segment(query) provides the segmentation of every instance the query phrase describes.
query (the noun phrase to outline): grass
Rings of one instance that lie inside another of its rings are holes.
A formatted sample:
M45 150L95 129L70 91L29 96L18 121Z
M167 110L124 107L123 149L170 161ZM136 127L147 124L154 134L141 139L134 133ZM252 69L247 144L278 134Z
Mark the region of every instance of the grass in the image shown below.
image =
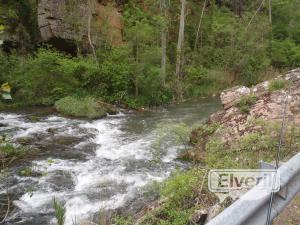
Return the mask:
M106 110L98 104L94 98L90 97L75 97L69 96L64 98L63 98L56 102L55 105L56 110L66 116L94 119L101 118L105 116L106 116Z
M32 176L33 173L33 169L31 167L28 167L24 168L24 169L20 171L20 175L24 177L28 177Z
M285 88L286 88L288 82L286 81L288 80L280 79L274 79L276 80L272 80L269 85L269 91L271 92L284 89Z
M207 178L206 174L207 172L205 169L196 168L186 171L178 171L173 174L162 186L160 193L161 197L163 200L161 206L146 215L140 223L142 225L174 225L172 224L181 225L185 225L189 223L189 219L191 214L197 209L206 208L211 206L215 204L217 200L216 196L212 193L208 191ZM198 198L199 202L196 202Z
M65 216L66 210L64 206L58 201L54 198L53 201L53 207L55 211L55 217L57 221L57 225L64 225L65 220Z
M250 95L244 96L241 97L239 101L238 101L236 105L241 112L244 113L249 113L250 111L251 106L254 105L257 100L257 97L255 95L251 94Z

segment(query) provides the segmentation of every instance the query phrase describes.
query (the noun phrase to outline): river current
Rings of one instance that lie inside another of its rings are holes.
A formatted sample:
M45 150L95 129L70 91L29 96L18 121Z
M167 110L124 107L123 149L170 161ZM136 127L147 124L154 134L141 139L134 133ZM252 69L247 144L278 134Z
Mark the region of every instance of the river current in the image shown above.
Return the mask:
M7 175L6 182L0 184L0 198L8 192L12 197L14 207L10 213L5 224L38 225L55 224L53 205L53 198L58 200L66 207L66 220L65 225L70 225L83 219L96 220L101 209L114 211L118 210L129 213L134 212L156 197L153 187L155 182L163 182L174 170L187 168L187 164L177 159L178 154L186 148L184 133L188 131L195 125L204 121L212 113L221 108L218 99L204 99L202 100L183 103L152 112L134 113L122 113L102 119L93 121L64 118L55 114L35 118L32 113L0 113L0 135L7 135L15 142L26 144L32 149L37 149L37 154L33 157L10 168ZM29 168L30 173L25 176L21 172Z

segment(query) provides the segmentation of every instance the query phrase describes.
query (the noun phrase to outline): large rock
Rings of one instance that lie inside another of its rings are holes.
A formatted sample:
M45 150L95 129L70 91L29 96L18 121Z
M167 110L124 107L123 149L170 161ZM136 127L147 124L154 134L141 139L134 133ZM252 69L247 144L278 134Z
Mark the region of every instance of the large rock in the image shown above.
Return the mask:
M220 96L222 104L223 104L224 109L227 109L233 106L241 96L247 95L250 93L250 89L248 87L242 86L237 86L230 89L228 89L222 92Z
M283 111L286 98L288 95L288 102L286 112L286 118L293 124L300 126L300 69L297 69L290 71L285 75L275 78L276 79L284 79L290 81L290 86L280 90L272 91L269 90L269 85L271 81L266 81L250 88L240 86L224 91L221 95L221 100L223 104L224 110L211 115L210 122L220 124L224 127L230 128L230 131L224 136L224 140L229 140L255 131L259 131L260 127L254 125L250 126L252 120L258 118L269 121L276 122L281 122L283 115ZM234 104L239 101L241 96L250 95L248 94L255 95L257 99L253 105L251 105L248 113L244 113Z
M47 42L62 50L73 53L77 50L77 45L80 45L81 49L86 51L90 49L88 37L88 28L89 18L92 12L91 27L91 38L94 45L99 46L104 39L110 41L112 45L118 45L122 43L122 28L123 28L120 11L115 1L102 1L90 0L90 4L88 4L88 0L40 0L38 4L38 23L41 36L43 42Z

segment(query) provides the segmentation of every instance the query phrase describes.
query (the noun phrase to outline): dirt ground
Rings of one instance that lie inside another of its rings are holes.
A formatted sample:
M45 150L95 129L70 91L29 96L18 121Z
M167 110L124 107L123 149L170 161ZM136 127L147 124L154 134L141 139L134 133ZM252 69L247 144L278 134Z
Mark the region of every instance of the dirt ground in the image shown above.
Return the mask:
M276 219L273 224L274 225L300 225L300 195L299 193L296 197L290 204Z

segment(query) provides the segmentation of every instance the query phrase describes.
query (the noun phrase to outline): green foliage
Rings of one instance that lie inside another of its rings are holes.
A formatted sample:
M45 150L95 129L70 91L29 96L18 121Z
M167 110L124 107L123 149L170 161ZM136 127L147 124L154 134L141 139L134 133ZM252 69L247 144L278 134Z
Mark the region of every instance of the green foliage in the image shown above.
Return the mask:
M133 219L130 217L126 218L120 217L122 216L117 216L115 219L115 224L118 225L132 225L133 223Z
M234 143L230 146L224 145L220 138L213 138L206 144L207 155L205 160L208 166L212 168L257 168L259 160L263 159L269 161L274 159L275 155L275 150L277 139L273 137L268 134L264 134L256 132L245 135Z
M199 128L193 130L190 137L190 142L193 144L195 144L203 142L219 128L221 126L217 123L213 123L209 124L206 123L202 124L198 127Z
M4 169L10 165L13 161L26 157L28 154L28 149L22 146L14 144L8 137L4 136L0 136L0 159L2 163L3 169ZM1 176L1 172L0 170L0 174Z
M64 206L54 198L53 199L53 207L55 211L55 217L57 221L58 225L64 225L65 220L65 216L66 210Z
M106 113L105 109L100 106L93 97L86 97L80 98L82 97L75 97L69 96L59 100L55 103L55 107L57 111L62 113L63 115L75 117L85 117L90 119L94 119L103 117L107 114Z
M190 1L186 18L183 71L182 78L178 82L174 75L176 56L176 48L178 33L180 2L172 2L172 8L168 3L166 16L159 9L159 1L147 1L123 3L124 41L122 46L110 46L106 36L101 37L102 41L96 44L98 63L94 63L94 58L88 54L71 57L48 48L38 49L34 55L22 55L12 52L8 56L0 52L0 83L8 82L13 86L12 95L14 103L26 105L53 105L55 101L70 95L90 96L100 98L105 101L134 108L166 104L177 98L178 93L182 93L185 98L213 95L226 87L236 84L253 85L263 80L265 72L271 67L282 69L300 66L300 49L298 45L300 38L300 26L299 3L291 0L284 1L274 0L272 31L268 19L268 15L265 6L252 18L260 2L243 1L242 10L236 8L232 1L213 1L207 6L203 16L199 34L198 44L194 50L195 40L203 2ZM1 9L0 29L11 34L17 29L21 38L21 49L28 49L37 44L37 12L36 1L29 0L23 1L17 1L7 0ZM84 27L76 11L79 0L72 0L57 9L73 11L63 18L70 26L78 34ZM164 82L161 76L161 34L162 28L168 28L166 78ZM75 36L74 41L78 48L82 47L82 38Z
M7 0L5 1L1 1L0 13L1 17L0 20L0 24L4 25L5 29L4 31L7 37L12 37L11 40L7 40L13 42L18 39L20 46L21 50L32 50L37 43L39 35L38 29L37 18L37 2L32 0L17 1L11 0Z
M260 131L250 132L239 138L230 139L224 143L224 136L230 134L231 130L222 128L212 135L210 137L205 146L206 154L205 162L209 168L249 168L253 169L257 168L259 160L263 160L267 162L272 162L275 157L279 138L280 124L260 119L257 119L253 121L249 121L249 127L246 127L246 130L254 126L261 127ZM287 127L283 140L286 144L280 153L280 158L284 159L294 154L297 150L299 141L298 139L299 129L294 126Z
M25 57L18 57L14 54L6 57L2 54L1 62L7 60L7 62L1 66L7 70L0 73L0 79L8 81L13 85L13 96L17 102L24 102L30 105L52 105L56 100L69 94L76 88L78 87L78 83L72 73L67 70L71 65L72 59L62 54L50 49L40 49L33 58L32 56Z
M206 208L212 205L216 202L216 197L212 193L208 191L207 179L206 174L207 171L204 169L199 169L195 168L184 172L180 171L175 172L164 184L161 191L161 196L164 202L161 206L152 212L147 215L141 223L143 225L149 224L154 225L171 225L173 224L184 225L188 224L191 213L197 208L205 207ZM197 205L195 201L196 198L201 198L201 204Z
M251 106L254 105L257 100L257 97L255 95L249 94L251 95L242 96L238 102L237 101L236 105L242 113L249 113L250 111Z
M3 153L5 157L9 157L14 156L18 154L18 149L11 143L7 141L5 141L1 143L0 148L0 152L2 155Z
M31 167L26 167L26 168L20 171L20 175L26 177L32 176L33 171Z
M272 54L272 64L277 67L280 68L292 68L300 66L300 49L299 45L292 40L286 39L287 40L278 41L276 40L272 42L272 50L271 48Z
M272 80L269 85L269 87L268 87L270 92L271 92L283 89L287 86L287 81L283 79L274 79L276 80Z

